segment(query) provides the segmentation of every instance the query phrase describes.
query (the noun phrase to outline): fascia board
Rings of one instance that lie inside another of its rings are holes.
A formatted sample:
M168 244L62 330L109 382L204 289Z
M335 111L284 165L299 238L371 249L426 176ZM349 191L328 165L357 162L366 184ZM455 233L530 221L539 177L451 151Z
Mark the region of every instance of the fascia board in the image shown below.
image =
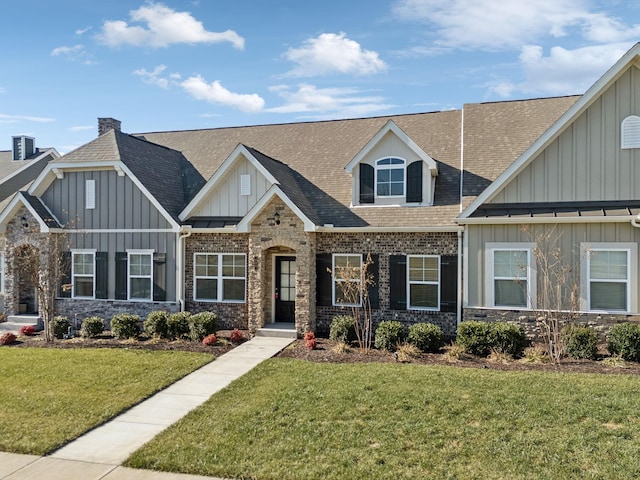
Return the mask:
M41 232L49 232L49 227L43 222L41 218L29 203L24 198L19 191L0 214L0 231L3 232L6 230L6 223L8 219L17 213L20 204L27 208L31 214L38 222Z

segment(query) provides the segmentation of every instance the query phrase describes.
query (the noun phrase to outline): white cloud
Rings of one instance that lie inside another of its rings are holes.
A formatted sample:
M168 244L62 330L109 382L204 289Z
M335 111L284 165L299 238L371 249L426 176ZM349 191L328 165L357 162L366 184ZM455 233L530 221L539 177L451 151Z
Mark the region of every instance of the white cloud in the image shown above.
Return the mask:
M248 113L255 113L261 111L264 107L264 101L258 94L242 94L234 93L223 87L218 80L208 84L202 77L198 75L187 79L180 84L184 90L190 94L193 98L200 100L204 100L210 103L223 105L235 108Z
M92 130L96 128L95 126L91 126L86 125L82 126L74 126L69 128L68 130L72 132L76 132Z
M386 63L380 59L377 52L369 50L363 50L359 43L346 37L345 33L324 33L315 38L307 39L300 48L290 48L283 56L288 60L298 65L286 74L287 76L306 77L336 73L363 75L381 72L387 69Z
M46 117L40 117L21 115L14 115L4 114L0 113L0 123L18 123L24 121L40 123L47 123L56 121L55 119Z
M159 65L152 71L148 71L145 69L138 69L133 72L134 75L141 77L143 82L157 86L164 89L168 89L171 84L176 84L179 79L181 78L179 73L172 73L167 77L163 77L160 75L168 68L164 65Z
M390 109L394 105L384 104L384 98L380 96L363 94L360 90L353 88L319 88L314 85L306 84L299 84L296 90L292 90L290 86L280 85L270 87L270 90L285 100L284 105L267 109L266 111L276 113L298 113L315 114L305 116L305 118L342 118L362 116Z
M578 31L588 40L603 43L618 42L637 38L640 33L640 25L628 26L621 20L589 9L589 0L532 0L522 1L484 0L480 3L476 0L398 0L394 7L394 12L400 19L410 21L419 21L433 28L428 31L436 39L428 46L416 46L413 53L440 53L443 48L494 50L519 48L523 45L539 42L540 38L546 37L559 38Z
M87 32L91 30L93 28L90 26L82 29L77 29L75 32L76 35L82 35Z
M525 76L524 81L517 83L505 81L498 81L489 86L490 90L503 97L509 97L515 92L521 92L529 94L546 94L555 95L578 94L582 93L594 83L601 76L630 48L632 44L625 43L619 44L602 45L586 47L570 50L560 47L551 48L548 56L544 56L544 49L540 46L532 45L524 46L519 57L519 63Z
M96 37L102 42L111 47L123 45L163 47L178 43L194 44L199 43L209 43L230 42L236 49L244 49L244 39L231 29L223 32L210 32L206 30L201 22L197 20L188 12L178 12L162 4L150 2L136 10L130 12L130 21L144 25L130 25L124 20L107 21L103 24L102 32Z
M90 54L86 51L84 45L78 44L71 47L65 46L58 47L53 49L50 56L57 57L61 57L65 58L70 61L78 62L83 63L88 65L97 63L92 59Z

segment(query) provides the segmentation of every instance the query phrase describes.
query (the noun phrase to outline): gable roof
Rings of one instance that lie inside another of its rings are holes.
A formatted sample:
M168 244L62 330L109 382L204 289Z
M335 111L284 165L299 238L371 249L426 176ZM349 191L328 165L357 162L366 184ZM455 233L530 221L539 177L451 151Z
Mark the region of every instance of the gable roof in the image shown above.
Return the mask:
M0 152L0 202L8 198L13 194L26 186L38 177L49 161L59 157L58 152L53 148L46 149L38 149L34 155L25 160L14 161L12 151L4 151Z
M2 210L0 214L0 231L4 231L8 222L19 210L20 206L24 206L38 222L41 232L47 232L53 229L57 229L61 228L60 224L53 214L45 206L40 199L25 192L20 191L16 193Z
M554 122L552 126L523 152L514 162L507 166L495 181L477 196L461 214L459 219L465 219L472 215L474 211L486 202L490 200L528 165L556 138L573 122L614 82L629 68L640 61L640 43L637 43L593 85L560 117Z

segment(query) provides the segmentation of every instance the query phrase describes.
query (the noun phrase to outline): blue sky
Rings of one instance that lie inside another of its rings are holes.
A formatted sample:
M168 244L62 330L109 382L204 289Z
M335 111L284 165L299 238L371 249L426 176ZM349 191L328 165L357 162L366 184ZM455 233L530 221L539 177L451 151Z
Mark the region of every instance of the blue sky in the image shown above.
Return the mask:
M640 38L640 1L544 0L324 0L319 2L294 0L113 0L100 2L83 0L25 0L3 3L0 19L0 150L9 150L13 134L34 136L38 147L54 146L63 154L97 137L97 116L121 119L124 132L191 129L383 115L461 108L464 103L506 100L582 93Z

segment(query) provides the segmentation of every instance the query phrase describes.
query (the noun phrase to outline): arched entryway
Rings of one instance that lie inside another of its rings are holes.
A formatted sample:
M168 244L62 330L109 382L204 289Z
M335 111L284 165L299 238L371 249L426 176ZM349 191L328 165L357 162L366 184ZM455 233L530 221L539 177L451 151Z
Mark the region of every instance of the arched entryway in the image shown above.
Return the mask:
M16 313L25 314L23 313L31 314L38 313L37 283L38 279L39 252L37 248L29 244L24 244L15 248L13 255L13 272L17 288L14 289L14 306Z

